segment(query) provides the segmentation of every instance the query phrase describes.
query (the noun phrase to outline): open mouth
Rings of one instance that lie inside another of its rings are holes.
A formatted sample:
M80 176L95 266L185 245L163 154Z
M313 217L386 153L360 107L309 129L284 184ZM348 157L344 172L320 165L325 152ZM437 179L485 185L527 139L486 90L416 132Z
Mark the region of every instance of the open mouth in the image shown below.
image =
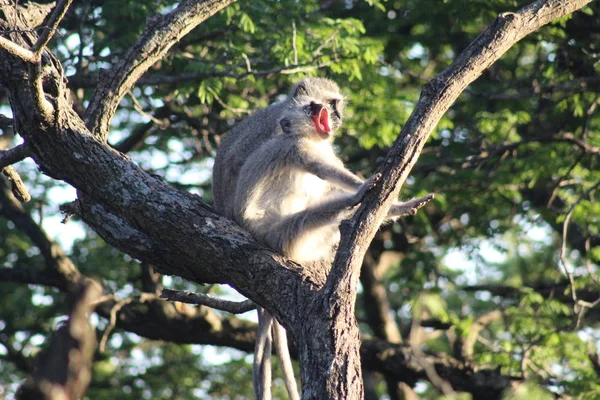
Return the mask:
M316 115L312 116L312 119L316 129L320 136L325 138L328 137L331 130L329 124L329 118L327 108L323 107Z

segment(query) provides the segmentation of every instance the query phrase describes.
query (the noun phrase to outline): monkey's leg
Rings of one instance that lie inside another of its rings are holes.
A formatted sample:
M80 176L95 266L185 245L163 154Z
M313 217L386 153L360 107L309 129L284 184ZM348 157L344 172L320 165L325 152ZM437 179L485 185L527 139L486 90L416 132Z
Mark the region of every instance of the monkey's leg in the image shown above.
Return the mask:
M380 177L380 175L375 175L363 184L358 192L352 195L347 195L331 199L319 205L310 207L304 210L285 217L271 229L265 233L265 241L272 247L281 251L289 257L294 258L294 246L298 244L298 239L308 232L312 230L330 225L337 225L340 219L344 217L351 212L351 208L360 203L366 193L375 183Z
M393 204L389 211L387 216L388 218L408 216L409 215L415 215L418 209L422 207L434 198L434 194L428 194L428 195L410 200L402 203Z
M328 225L332 225L336 224L338 220L350 212L350 209L357 204L353 196L347 196L335 199L316 207L312 207L288 216L279 222L271 231L266 234L266 239L268 244L288 255L293 258L294 250L294 246L303 235L311 231Z
M256 340L253 370L253 384L255 393L257 400L271 400L271 348L272 344L271 327L273 320L272 315L262 308L257 306L258 318L258 328Z
M272 325L273 333L273 340L279 361L288 394L290 400L299 400L299 394L290 356L286 333L284 329L275 318Z

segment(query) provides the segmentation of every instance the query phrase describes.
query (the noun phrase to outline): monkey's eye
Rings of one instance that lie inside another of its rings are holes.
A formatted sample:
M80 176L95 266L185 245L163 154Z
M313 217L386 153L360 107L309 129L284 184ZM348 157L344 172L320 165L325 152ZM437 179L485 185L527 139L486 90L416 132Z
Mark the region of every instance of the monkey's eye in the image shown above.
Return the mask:
M337 99L331 99L327 101L332 110L335 115L339 118L341 118L341 116L339 112L337 107L338 107L339 100Z
M305 112L306 112L308 116L314 116L319 114L319 113L323 107L321 104L318 104L314 102L311 102L309 105L305 106Z
M290 130L291 126L291 122L289 119L285 119L285 118L280 121L280 125L283 131L287 133Z

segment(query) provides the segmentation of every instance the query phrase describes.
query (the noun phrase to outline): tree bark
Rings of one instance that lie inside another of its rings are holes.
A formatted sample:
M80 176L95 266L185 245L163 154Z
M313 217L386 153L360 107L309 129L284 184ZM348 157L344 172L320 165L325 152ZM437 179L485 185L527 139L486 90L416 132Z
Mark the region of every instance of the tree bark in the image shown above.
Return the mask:
M126 157L105 144L105 131L116 106L114 102L118 96L100 100L94 96L87 121L94 133L89 130L73 109L68 99L66 81L59 62L49 53L45 52L40 65L31 65L31 59L21 59L14 50L0 49L0 85L9 96L17 130L25 140L32 157L42 171L55 179L65 181L77 189L78 198L72 209L109 243L130 255L155 266L160 273L180 276L198 283L215 282L228 284L273 313L297 340L303 385L302 399L359 399L363 397L358 326L354 317L356 293L360 268L364 252L417 159L430 132L444 113L463 90L518 40L552 20L567 14L587 4L590 0L551 0L535 2L517 12L503 14L461 54L453 64L424 87L418 104L402 130L382 169L382 178L365 200L352 220L343 224L340 250L329 276L320 268L302 267L268 250L233 222L217 214L197 196L177 190L163 181L146 173ZM26 9L16 8L7 0L0 0L3 7L0 16L0 29L10 31L5 37L29 52L37 39L32 32L19 31L28 29ZM160 51L147 53L145 49L156 35L143 35L132 50L133 61L144 54L154 54L158 60L168 47L159 44ZM133 81L122 78L119 65L108 74L115 77L110 85L118 93L128 90ZM192 28L184 20L173 34L171 44ZM141 70L125 66L126 74L135 72L133 82L150 66L145 64ZM216 4L223 8L229 1L185 2L181 4ZM217 9L209 6L210 12L194 22L199 23Z

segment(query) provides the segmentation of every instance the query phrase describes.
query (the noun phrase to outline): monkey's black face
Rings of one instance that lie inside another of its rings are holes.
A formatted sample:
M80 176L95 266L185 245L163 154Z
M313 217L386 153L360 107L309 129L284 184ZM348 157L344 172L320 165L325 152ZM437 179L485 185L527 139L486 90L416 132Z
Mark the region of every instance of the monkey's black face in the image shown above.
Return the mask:
M332 98L327 101L327 107L330 111L331 127L332 133L338 130L342 124L342 120L344 105L344 101L340 98Z
M316 107L320 106L327 109L329 126L329 132L333 133L339 129L342 123L344 104L343 97L337 84L327 79L310 77L302 80L296 85L290 94L290 98L297 104L312 105L305 110L310 117L317 115L321 110Z
M328 99L329 108L330 106L332 112L332 116L336 117L339 120L341 120L342 116L341 118L340 110L338 109L340 105L340 100L338 99L330 99L329 101Z

